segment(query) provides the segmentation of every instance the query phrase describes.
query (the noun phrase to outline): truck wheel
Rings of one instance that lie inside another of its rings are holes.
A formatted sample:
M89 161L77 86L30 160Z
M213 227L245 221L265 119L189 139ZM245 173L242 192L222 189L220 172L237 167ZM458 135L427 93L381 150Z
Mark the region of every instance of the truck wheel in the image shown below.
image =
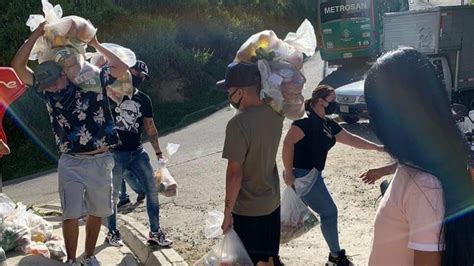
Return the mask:
M340 115L341 119L347 123L349 124L353 124L357 122L358 120L359 122L359 117L355 116L344 115Z

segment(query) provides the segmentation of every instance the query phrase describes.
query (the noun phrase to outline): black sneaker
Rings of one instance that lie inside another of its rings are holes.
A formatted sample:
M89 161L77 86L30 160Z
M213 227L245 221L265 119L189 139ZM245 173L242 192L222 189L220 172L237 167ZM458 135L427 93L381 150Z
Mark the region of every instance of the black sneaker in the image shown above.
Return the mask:
M130 199L126 198L128 199L122 200L120 200L117 205L117 207L118 209L127 205L131 203Z
M123 240L122 240L120 232L117 229L116 231L110 232L107 235L105 239L105 242L112 246L121 247L124 245Z
M136 202L141 202L145 199L146 195L145 193L139 193L137 197Z
M165 234L163 233L161 229L157 229L159 230L156 232L149 232L148 243L151 245L157 245L162 247L166 247L170 246L173 242L170 239L166 238Z
M329 266L350 266L354 265L347 257L343 248L340 252L339 252L337 257L333 257L330 253L329 255L327 263L324 265Z

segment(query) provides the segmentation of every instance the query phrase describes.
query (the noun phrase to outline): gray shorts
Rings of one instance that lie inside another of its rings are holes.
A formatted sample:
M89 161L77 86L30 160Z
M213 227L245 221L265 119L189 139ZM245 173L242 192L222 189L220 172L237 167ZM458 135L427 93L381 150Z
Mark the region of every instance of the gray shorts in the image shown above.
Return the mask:
M80 218L85 215L91 215L99 217L107 217L113 213L112 204L112 170L114 166L114 162L113 155L109 152L96 155L76 155L64 154L60 156L58 167L58 175L59 191L63 216L63 220Z

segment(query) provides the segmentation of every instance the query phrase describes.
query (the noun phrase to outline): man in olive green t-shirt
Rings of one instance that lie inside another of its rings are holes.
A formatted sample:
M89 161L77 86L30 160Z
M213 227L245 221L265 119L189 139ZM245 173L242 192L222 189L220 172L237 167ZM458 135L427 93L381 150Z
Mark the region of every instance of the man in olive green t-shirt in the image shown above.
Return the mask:
M227 123L225 142L223 152L223 158L228 159L226 179L226 191L224 217L222 228L225 233L233 226L243 243L254 264L260 262L279 265L280 219L280 201L279 178L275 160L282 131L283 117L276 113L260 99L261 79L257 64L239 63L233 63L228 66L225 79L217 83L228 92L230 104L240 111Z

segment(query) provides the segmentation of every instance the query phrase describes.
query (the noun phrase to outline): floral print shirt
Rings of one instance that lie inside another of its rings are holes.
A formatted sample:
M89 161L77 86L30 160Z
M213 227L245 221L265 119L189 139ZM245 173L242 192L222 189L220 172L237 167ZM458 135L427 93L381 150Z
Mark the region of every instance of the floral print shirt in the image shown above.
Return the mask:
M43 91L39 92L40 97L45 100L57 146L60 154L65 153L80 153L93 151L102 148L118 144L119 139L111 113L108 99L105 88L115 80L110 74L110 67L106 66L101 69L100 73L101 91L97 92L84 90L77 86L71 83L65 88L58 92L54 93Z

